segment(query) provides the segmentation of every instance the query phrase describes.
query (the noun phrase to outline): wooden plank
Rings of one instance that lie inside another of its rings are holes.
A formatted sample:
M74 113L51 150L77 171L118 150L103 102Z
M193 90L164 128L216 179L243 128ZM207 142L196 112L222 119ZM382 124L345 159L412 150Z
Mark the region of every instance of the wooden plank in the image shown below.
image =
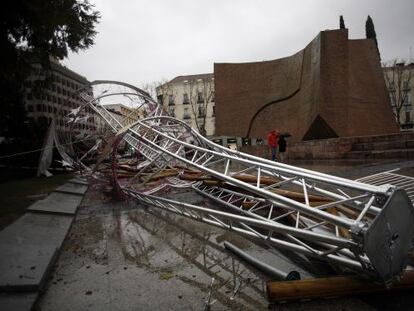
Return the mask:
M269 301L274 302L280 302L298 300L303 300L323 298L330 298L342 296L387 292L414 288L414 270L410 270L405 272L401 281L392 285L389 289L384 284L362 279L355 276L343 276L324 278L298 280L296 281L271 281L267 282L267 292Z

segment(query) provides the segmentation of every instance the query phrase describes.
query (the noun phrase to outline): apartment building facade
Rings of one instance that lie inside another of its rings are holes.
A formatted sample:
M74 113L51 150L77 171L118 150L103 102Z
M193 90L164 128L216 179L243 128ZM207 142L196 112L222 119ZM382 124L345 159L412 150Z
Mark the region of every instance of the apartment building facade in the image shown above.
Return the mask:
M144 110L140 109L135 109L131 107L129 107L123 104L117 103L119 104L106 104L104 105L107 110L114 115L116 119L122 123L124 125L129 125L135 122L141 118L142 118L144 114Z
M205 136L210 137L215 135L215 103L214 80L214 73L180 76L176 77L170 81L161 85L156 88L156 93L158 102L163 105L170 115L184 122L193 128L199 131L199 133Z
M54 118L57 130L63 130L67 128L68 116L72 109L78 108L83 102L79 96L78 90L88 86L89 82L86 78L82 76L53 60L51 60L50 66L50 70L45 71L39 63L32 63L32 73L25 82L25 107L28 119L47 126ZM86 112L90 117L81 122L75 124L75 129L80 132L84 132L96 130L99 122L94 112L88 107L86 107ZM87 94L92 95L92 90L89 89Z

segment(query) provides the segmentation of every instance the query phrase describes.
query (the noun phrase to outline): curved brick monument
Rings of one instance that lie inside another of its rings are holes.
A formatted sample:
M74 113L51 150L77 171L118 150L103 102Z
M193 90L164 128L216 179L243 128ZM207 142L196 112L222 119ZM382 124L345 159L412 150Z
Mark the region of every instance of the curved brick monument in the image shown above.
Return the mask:
M265 138L269 130L275 128L292 134L291 142L295 141L341 137L399 133L391 108L375 44L372 39L348 40L348 30L323 31L301 51L289 57L270 61L247 63L216 63L214 67L216 100L216 135Z

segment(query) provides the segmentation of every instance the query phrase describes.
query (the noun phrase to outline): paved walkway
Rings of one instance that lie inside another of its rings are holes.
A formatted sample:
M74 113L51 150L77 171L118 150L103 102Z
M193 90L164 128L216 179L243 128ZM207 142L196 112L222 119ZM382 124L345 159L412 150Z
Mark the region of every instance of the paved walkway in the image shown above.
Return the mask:
M83 199L87 186L83 180L72 180L67 184L58 188L45 199L37 202L28 208L27 213L14 223L0 232L0 310L30 310L37 299L36 310L202 310L210 291L211 280L214 276L213 310L232 309L255 310L268 308L265 292L266 276L240 261L222 248L222 241L227 240L246 250L252 255L283 270L298 269L304 278L324 273L324 267L314 272L310 268L316 268L314 261L309 268L309 263L301 257L294 262L279 252L266 249L237 235L184 218L159 212L153 209L136 208L133 204L118 202L105 203L101 191L91 189ZM326 301L317 301L276 306L281 310L295 310L314 309L331 311L336 310L364 310L389 309L400 306L402 310L414 306L410 294L401 293L390 296L367 298L344 298ZM381 165L366 165L342 170L349 176L358 177L400 167L411 168L413 163L389 163ZM170 194L186 202L203 204L202 198L190 193ZM241 284L236 297L232 299L234 290ZM56 263L58 251L59 259Z
M0 232L0 310L30 310L37 298L38 294L44 287L60 249L70 229L77 210L88 187L86 181L76 178L59 187L46 198L31 205L23 216Z

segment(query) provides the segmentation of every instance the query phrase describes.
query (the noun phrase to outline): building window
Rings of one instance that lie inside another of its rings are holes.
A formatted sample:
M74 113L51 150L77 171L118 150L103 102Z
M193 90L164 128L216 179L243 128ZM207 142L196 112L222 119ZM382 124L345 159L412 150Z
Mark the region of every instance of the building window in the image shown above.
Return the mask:
M395 92L390 92L389 95L391 106L394 107L395 105Z
M406 111L405 114L405 123L410 123L411 121L411 113L410 111Z
M409 106L410 108L411 104L411 94L407 93L406 92L406 96L404 102L404 106Z
M199 103L205 101L203 100L203 96L202 92L198 92L197 97L197 102Z
M37 112L41 112L42 110L42 105L41 104L37 104L36 106L36 110Z
M28 112L33 112L34 109L32 108L34 108L33 105L28 105Z
M173 117L175 117L175 112L174 108L169 108L169 114Z
M189 102L188 94L186 93L184 93L183 96L183 104L188 104Z
M32 93L28 93L27 95L27 99L30 100L34 99L33 98L33 94Z
M213 105L212 108L212 117L215 117L215 105Z
M404 81L403 84L403 90L405 90L405 91L410 89L409 82L410 81Z
M48 105L47 109L48 107L48 112L51 113L52 113L52 107Z
M189 109L188 108L184 108L183 120L184 119L191 119L191 117L189 113Z
M50 102L51 101L51 97L48 93L47 95L47 101Z
M173 95L169 95L168 100L169 105L174 105L174 100Z
M204 107L198 107L198 117L204 117L205 115L205 111Z
M212 92L211 95L211 102L215 102L215 92Z

